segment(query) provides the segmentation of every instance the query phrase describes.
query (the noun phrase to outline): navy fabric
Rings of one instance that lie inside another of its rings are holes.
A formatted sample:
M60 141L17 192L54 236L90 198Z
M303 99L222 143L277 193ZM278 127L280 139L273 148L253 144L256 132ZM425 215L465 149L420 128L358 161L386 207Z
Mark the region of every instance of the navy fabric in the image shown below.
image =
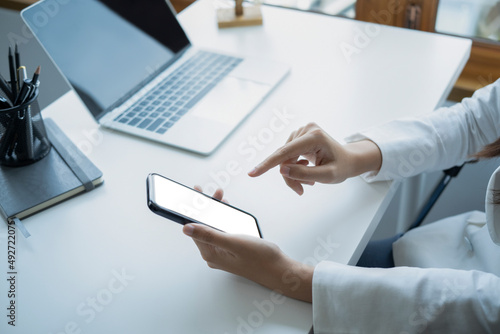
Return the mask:
M386 239L380 240L370 241L364 251L359 260L357 264L358 267L364 267L371 268L375 267L380 268L390 268L394 267L394 262L393 255L392 244L400 238L404 234L402 233Z

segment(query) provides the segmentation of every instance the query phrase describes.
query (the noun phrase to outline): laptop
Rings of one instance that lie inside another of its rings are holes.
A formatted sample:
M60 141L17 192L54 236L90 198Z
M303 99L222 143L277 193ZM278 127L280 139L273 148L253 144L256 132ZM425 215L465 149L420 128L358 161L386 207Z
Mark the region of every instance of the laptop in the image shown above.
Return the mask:
M193 47L175 16L175 12L167 0L42 0L23 10L21 16L34 35L78 94L99 124L105 127L124 132L205 155L212 153L229 134L251 113L288 73L289 65L267 60L245 58Z

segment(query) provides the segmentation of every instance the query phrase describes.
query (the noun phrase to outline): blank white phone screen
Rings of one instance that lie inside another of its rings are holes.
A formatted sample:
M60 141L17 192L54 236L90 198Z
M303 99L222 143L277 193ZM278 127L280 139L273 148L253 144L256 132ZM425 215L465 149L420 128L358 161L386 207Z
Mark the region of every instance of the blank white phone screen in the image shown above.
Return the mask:
M191 219L213 227L222 231L233 234L242 234L254 236L260 238L256 220L250 215L217 201L207 197L196 191L165 178L154 174L150 176L153 182L150 191L151 199L160 207L168 211L174 212Z

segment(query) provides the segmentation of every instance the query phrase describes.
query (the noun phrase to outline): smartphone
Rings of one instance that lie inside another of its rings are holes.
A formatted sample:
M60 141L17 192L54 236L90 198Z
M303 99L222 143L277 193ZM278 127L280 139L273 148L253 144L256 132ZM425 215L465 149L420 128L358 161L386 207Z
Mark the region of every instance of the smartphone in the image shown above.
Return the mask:
M206 195L202 193L170 179L155 173L147 175L147 188L148 206L152 212L181 224L193 223L197 223L206 225L221 231L233 234L243 234L263 238L256 218L252 215L235 207Z

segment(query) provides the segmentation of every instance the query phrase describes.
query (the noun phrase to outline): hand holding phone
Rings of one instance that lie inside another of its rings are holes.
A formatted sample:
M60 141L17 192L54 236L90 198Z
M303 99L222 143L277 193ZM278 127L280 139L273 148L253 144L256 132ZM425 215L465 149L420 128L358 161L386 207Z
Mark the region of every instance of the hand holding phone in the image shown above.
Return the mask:
M233 234L243 234L262 238L259 226L255 217L248 213L226 203L220 201L186 186L155 173L148 174L147 183L148 206L154 213L184 225L188 223L197 223L206 225L221 231Z

